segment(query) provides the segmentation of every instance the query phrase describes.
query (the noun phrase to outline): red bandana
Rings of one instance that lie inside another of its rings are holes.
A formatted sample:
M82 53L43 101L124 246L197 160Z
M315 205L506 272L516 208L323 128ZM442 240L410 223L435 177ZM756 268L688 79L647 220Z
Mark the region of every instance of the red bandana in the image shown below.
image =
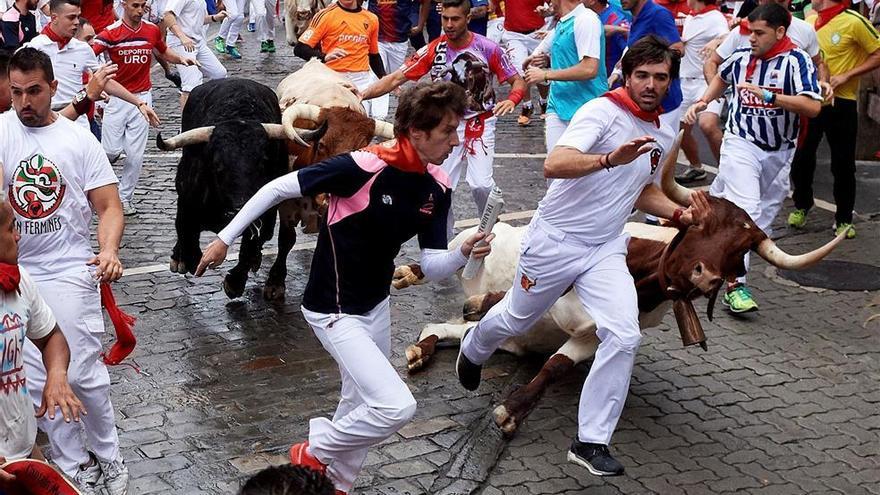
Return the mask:
M753 75L758 59L763 60L768 60L773 58L780 54L791 50L797 48L786 35L775 43L764 55L759 57L751 56L747 65L746 72L746 80L748 81Z
M20 283L20 272L18 264L12 264L0 263L0 290L6 293L17 291Z
M112 346L109 352L102 354L105 364L112 365L117 365L123 360L133 351L136 344L136 339L133 333L133 325L135 321L134 317L127 314L118 307L109 284L103 282L100 287L101 302L113 324L116 335L116 341Z
M42 34L44 34L54 42L58 43L60 49L62 49L69 43L71 39L65 39L54 32L51 28L49 24L47 24L42 31Z
M715 4L711 4L707 5L698 11L691 11L691 15L697 16L698 15L704 14L711 11L718 10L719 10L719 7Z
M607 97L620 107L626 110L638 118L646 122L652 123L659 129L660 125L659 117L663 110L659 107L654 112L648 112L643 110L633 101L625 87L620 87L616 89L605 93L602 97Z
M742 19L739 24L739 34L745 36L751 35L751 31L749 25L748 19Z
M850 4L849 0L842 0L839 4L817 11L818 15L814 29L817 31L829 22L836 16L848 8Z
M375 154L389 165L402 171L412 173L425 173L428 167L422 161L418 153L407 137L400 136L393 140L387 141L383 143L367 146L364 150Z

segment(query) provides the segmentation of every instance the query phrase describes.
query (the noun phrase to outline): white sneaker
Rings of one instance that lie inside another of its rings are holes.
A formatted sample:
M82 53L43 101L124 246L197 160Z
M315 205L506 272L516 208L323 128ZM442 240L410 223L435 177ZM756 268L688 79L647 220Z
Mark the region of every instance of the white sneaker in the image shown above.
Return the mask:
M138 213L137 209L132 205L130 201L122 201L123 208L123 212L124 216L130 216L134 215Z
M97 484L101 477L102 473L102 469L94 455L90 451L90 465L81 465L73 478L73 480L79 488L83 495L97 495Z
M111 462L105 462L99 461L99 465L104 477L104 484L107 491L110 495L127 495L129 484L129 473L128 469L120 455L117 459Z

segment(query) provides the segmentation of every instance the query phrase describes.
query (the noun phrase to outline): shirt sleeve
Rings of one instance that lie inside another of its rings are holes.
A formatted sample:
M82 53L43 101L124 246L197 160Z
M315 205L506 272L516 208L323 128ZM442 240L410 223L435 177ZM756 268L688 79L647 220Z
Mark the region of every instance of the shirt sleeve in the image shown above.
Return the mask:
M320 43L324 36L326 31L326 19L330 13L323 11L320 11L314 16L307 29L300 37L298 41L314 48Z
M741 37L739 33L739 27L737 26L732 29L722 43L716 48L716 52L722 60L728 59L739 46Z
M168 47L163 38L160 31L157 27L154 31L154 35L153 46L158 52L163 54L166 53Z
M600 37L604 35L604 29L601 22L596 15L591 15L588 13L577 16L574 21L574 33L576 46L579 59L587 57L597 59L601 59L601 41Z
M177 17L179 17L184 7L184 2L181 0L169 0L165 7L165 12L171 12Z
M499 82L503 82L513 76L518 74L518 72L505 51L499 45L495 45L489 58L489 67Z
M109 33L105 30L95 36L91 45L92 49L95 55L99 55L104 52L109 48Z
M86 192L106 185L119 183L117 177L110 164L106 154L99 143L95 140L82 137L82 142L87 143L85 148L83 165L86 172L86 180L84 190ZM71 123L73 127L77 128L77 134L87 134L91 137L86 130L81 128L76 124Z
M801 95L810 97L815 100L822 101L821 92L818 82L817 75L817 71L811 59L807 57L805 53L796 51L796 55L792 58L798 62L792 65L792 84L795 95Z
M408 80L414 81L418 80L429 72L432 62L434 51L437 44L435 40L417 51L413 56L404 63L401 69Z
M373 14L370 21L370 30L368 39L369 47L369 54L379 54L378 42L379 26L378 22L378 18Z
M447 221L449 209L451 205L451 190L447 190L435 206L433 220L427 227L418 234L418 241L424 256L424 250L446 250L448 246L447 231Z
M50 334L57 324L56 320L51 310L45 301L39 293L34 283L28 274L22 268L21 273L21 279L19 287L28 309L28 316L26 334L29 339L34 340L43 338Z
M218 237L229 247L241 233L268 210L284 200L298 198L303 196L298 175L302 170L289 173L270 182L264 186L246 203L225 228L218 233Z
M880 35L876 29L864 19L864 22L854 22L854 29L853 31L854 39L862 48L869 55L880 49Z
M736 67L742 63L742 57L737 54L728 57L719 65L718 74L724 82L725 82L729 85L735 84L737 78Z
M549 54L552 43L555 36L555 28L547 32L547 34L541 40L538 46L533 50L532 54L534 55L542 53L546 53Z
M602 107L603 103L608 99L598 98L584 105L575 113L566 129L556 143L556 147L564 146L576 149L582 153L587 153L606 131L606 126L614 119Z

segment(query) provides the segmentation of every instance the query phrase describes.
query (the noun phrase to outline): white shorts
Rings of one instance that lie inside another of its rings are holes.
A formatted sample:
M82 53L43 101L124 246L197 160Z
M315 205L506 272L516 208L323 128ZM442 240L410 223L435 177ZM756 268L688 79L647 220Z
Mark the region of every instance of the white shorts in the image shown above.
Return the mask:
M555 146L559 139L567 128L570 121L565 121L561 119L554 113L547 113L545 120L545 142L547 153L549 154Z
M537 31L527 35L515 32L507 31L503 31L501 39L501 43L506 45L509 58L521 76L525 74L521 66L525 60L538 46L541 40L536 37Z
M681 78L681 89L683 97L682 103L680 107L682 109L681 116L683 118L688 109L701 98L709 86L701 76L700 78ZM718 115L720 115L723 105L724 98L719 98L710 102L705 111Z
M384 67L386 74L390 74L402 66L406 56L409 46L409 41L402 42L379 42L379 53L383 62ZM386 94L370 101L372 118L383 120L387 118L390 102L390 95ZM373 81L378 80L371 72Z
M195 57L202 66L188 66L178 65L176 66L180 75L182 83L181 90L184 92L190 92L197 86L201 84L206 80L221 79L227 77L227 70L217 58L211 49L207 47L204 41L199 41L194 52L186 52L180 44L169 45L169 47L182 56L191 58Z

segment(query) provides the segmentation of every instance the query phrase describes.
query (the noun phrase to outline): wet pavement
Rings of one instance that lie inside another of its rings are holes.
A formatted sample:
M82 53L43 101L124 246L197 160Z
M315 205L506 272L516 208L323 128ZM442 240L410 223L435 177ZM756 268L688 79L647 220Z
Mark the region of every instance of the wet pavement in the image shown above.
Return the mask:
M407 377L403 352L425 324L453 318L461 312L461 291L453 280L392 292L393 361L420 404L414 422L372 450L353 494L480 493L490 495L604 493L846 493L880 493L880 321L864 322L878 312L878 292L839 292L802 287L782 278L762 261L754 261L750 279L762 311L743 318L730 317L719 305L714 323L704 321L709 351L682 347L671 314L660 328L647 330L636 362L630 394L611 448L628 469L624 477L601 479L566 461L565 453L575 433L578 398L588 366L581 365L552 387L513 439L503 440L489 420L494 405L517 384L527 383L542 365L540 355L522 359L500 353L489 361L479 393L465 392L453 374L454 349L441 349L427 371ZM135 205L141 213L128 219L120 256L130 272L113 289L124 309L137 316L138 345L130 360L140 371L122 365L110 369L123 453L132 475L132 493L234 493L245 478L264 467L285 462L288 445L305 438L309 417L332 414L339 392L338 371L300 315L300 298L307 279L313 236L301 235L288 261L287 300L276 305L263 301L260 290L273 255L266 255L262 268L249 280L244 297L230 302L220 288L221 276L231 263L201 279L169 273L166 266L175 237L173 180L178 154L159 152L151 140ZM541 120L522 130L510 116L500 120L495 175L505 195L507 213L533 210L544 191L541 158L512 155L544 153ZM232 75L257 79L271 87L302 64L281 41L277 55L258 54L255 34L245 32L244 61L224 60ZM858 213L858 239L843 243L832 259L880 265L880 206ZM780 224L779 243L790 252L803 252L829 240L832 213L817 208L805 230L791 233ZM180 126L176 91L154 71L155 97L166 137ZM860 164L866 206L878 205L877 165ZM463 188L454 205L459 220L477 217L470 196ZM819 197L832 201L824 176L828 168L820 166ZM417 258L417 247L411 242L401 251L400 263Z

